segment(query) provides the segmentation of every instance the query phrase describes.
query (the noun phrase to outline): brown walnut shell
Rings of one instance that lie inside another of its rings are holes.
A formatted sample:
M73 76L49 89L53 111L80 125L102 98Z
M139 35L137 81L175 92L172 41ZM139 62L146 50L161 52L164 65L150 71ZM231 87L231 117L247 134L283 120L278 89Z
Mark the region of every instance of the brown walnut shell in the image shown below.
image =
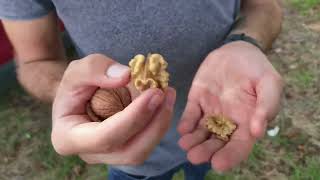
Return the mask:
M99 88L95 93L87 105L87 113L93 122L94 121L102 121L115 114L121 111L131 103L131 96L129 90L125 87L120 87L122 88L112 89L105 89Z

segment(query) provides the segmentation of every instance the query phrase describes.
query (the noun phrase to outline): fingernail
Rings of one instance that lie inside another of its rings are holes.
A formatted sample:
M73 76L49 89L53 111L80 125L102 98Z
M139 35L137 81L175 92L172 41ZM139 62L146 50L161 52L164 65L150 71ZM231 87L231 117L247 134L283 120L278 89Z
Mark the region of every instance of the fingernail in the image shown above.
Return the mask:
M171 108L169 109L173 108L173 107L175 103L175 93L173 92L168 92L166 96L165 102L168 108Z
M148 107L150 111L154 111L161 103L161 99L160 95L156 94L158 95L154 95L151 99L148 105Z
M106 74L108 77L115 78L119 78L126 74L129 70L130 69L126 66L116 63L112 65L107 69Z

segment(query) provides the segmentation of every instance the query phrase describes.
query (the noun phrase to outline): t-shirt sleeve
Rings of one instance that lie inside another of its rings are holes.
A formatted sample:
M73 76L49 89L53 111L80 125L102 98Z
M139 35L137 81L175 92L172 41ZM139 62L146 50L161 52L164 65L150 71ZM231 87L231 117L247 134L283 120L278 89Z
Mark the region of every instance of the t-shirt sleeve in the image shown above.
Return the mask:
M25 20L34 19L47 15L49 12L54 10L55 8L51 0L0 0L0 19L19 20Z

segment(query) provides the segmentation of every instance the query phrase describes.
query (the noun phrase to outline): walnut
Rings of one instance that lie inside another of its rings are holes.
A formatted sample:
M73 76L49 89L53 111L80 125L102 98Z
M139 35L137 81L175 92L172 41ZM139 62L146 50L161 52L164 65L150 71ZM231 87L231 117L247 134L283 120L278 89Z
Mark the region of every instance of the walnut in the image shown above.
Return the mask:
M165 71L168 65L168 64L160 54L149 54L146 59L144 55L138 54L140 55L136 55L129 63L130 68L131 66L131 76L134 85L140 92L145 90L149 88L159 88L163 90L167 87L168 87L169 75L169 73Z
M230 136L231 136L237 127L237 125L229 119L226 117L222 115L218 115L216 116L211 116L207 117L206 122L206 126L208 130L216 135L216 137L224 141L229 141Z
M118 112L121 111L131 103L131 98L130 93L128 89L124 87L120 88L114 89L105 89L99 88L95 93L87 105L87 113L91 119L91 120L96 121L102 121L113 115Z
M122 110L130 104L132 99L138 96L140 92L145 90L149 88L159 88L163 90L168 86L169 75L166 71L168 64L160 54L149 54L146 59L143 55L137 55L128 63L131 68L131 74L132 82L127 85L127 87L120 88L114 89L98 89L92 97L88 103L86 109L88 115L92 121L102 121Z

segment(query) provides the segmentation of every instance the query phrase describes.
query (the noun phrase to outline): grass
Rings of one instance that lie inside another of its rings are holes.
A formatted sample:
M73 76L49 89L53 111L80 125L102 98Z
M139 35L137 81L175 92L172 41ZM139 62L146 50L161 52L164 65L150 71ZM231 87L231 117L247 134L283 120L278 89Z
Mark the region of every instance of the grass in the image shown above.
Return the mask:
M57 154L52 147L50 139L50 115L47 107L33 101L32 98L28 97L19 86L15 86L11 88L8 94L2 94L0 101L0 122L3 126L0 126L0 165L3 158L7 166L20 166L23 162L27 162L26 168L30 168L30 171L26 172L26 176L34 177L31 179L71 179L75 177L81 177L84 172L88 173L88 168L85 163L76 156L68 157L62 157ZM90 171L95 172L90 178L95 176L99 179L106 174L106 166L94 166L96 167ZM0 179L7 179L5 178L0 175ZM15 161L21 162L17 165ZM14 102L18 99L21 101Z
M320 0L289 0L294 6L302 12L305 12L311 9L315 8L320 5Z
M300 89L304 89L309 88L313 86L315 82L315 77L314 73L309 70L305 69L298 69L300 70L293 71L291 74L292 84L293 84L299 87Z
M291 4L292 4L294 8L298 10L302 15L312 17L316 17L316 19L319 19L320 17L320 0L286 0Z
M107 172L106 166L102 165L91 166L86 164L76 156L68 157L62 157L56 154L51 145L50 138L50 111L41 104L35 102L29 97L19 88L15 88L9 94L4 96L0 101L0 123L6 126L0 126L0 142L0 156L9 159L7 164L21 163L21 161L29 162L29 171L25 172L25 176L31 179L47 180L54 179L105 179ZM282 135L272 138L268 138L256 144L247 162L232 171L225 174L218 174L211 171L206 175L206 180L211 180L256 179L263 173L266 166L266 162L271 163L274 157L279 158L283 166L288 168L283 172L289 171L288 176L291 179L316 179L319 175L318 169L320 169L319 159L312 158L312 156L308 156L300 162L297 158L297 151L295 150L298 145L307 143L308 137L303 135L290 139ZM180 171L174 175L174 180L184 180L184 172ZM268 150L281 149L287 153L284 157L279 157L276 152ZM304 78L300 78L305 85L310 80L303 75ZM271 143L271 147L266 145ZM279 164L273 165L278 166Z
M301 164L297 166L293 169L292 176L291 174L290 179L295 180L319 180L320 176L320 159L319 157L316 157L312 158L307 158L305 164Z

